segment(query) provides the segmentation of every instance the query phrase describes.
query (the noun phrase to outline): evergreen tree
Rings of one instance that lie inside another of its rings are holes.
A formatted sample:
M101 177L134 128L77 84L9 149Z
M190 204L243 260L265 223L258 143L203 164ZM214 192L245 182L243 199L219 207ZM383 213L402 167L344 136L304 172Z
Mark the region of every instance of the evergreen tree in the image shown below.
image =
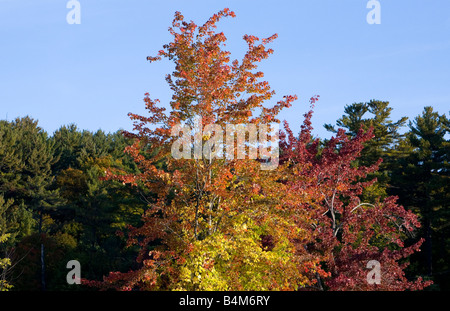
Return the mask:
M398 159L396 168L393 172L392 181L392 192L400 197L400 202L409 209L420 215L423 227L421 234L425 239L423 256L416 265L417 273L427 274L435 279L444 287L449 288L449 264L450 260L449 251L450 245L449 232L449 219L450 213L449 198L450 189L449 168L449 142L446 136L449 132L448 118L434 111L432 107L425 107L422 115L417 116L414 121L409 123L410 130L406 138L398 147L398 151L404 154Z
M38 126L38 122L28 117L16 119L9 124L2 121L2 134L6 139L2 139L3 143L0 147L2 150L0 154L2 158L0 193L3 193L6 199L12 198L18 203L22 203L33 212L35 216L39 221L38 230L42 232L42 222L45 214L56 208L58 201L58 191L52 188L54 180L51 168L55 161L53 153L53 145L48 138L47 134L43 129Z
M0 185L0 192L7 199L13 199L22 208L26 210L21 214L32 213L34 218L37 222L37 226L36 230L41 234L45 233L45 222L51 223L51 214L57 206L59 201L59 197L58 190L53 188L54 182L54 178L51 168L55 161L53 146L46 133L43 129L38 126L38 122L27 116L22 118L17 118L11 122L2 121L0 135L6 139L2 139L1 149L0 153L2 166L0 176L2 182ZM41 288L45 290L45 251L42 244L34 246L40 249L41 283ZM45 238L42 234L41 239Z
M74 126L69 129L63 127L57 131L53 137L59 153L64 155L55 165L60 168L57 177L57 185L65 202L60 208L58 219L61 231L74 237L78 242L75 252L78 259L84 268L83 274L86 278L95 279L101 278L103 274L112 269L122 270L129 267L134 260L134 253L132 249L125 249L125 239L116 234L118 230L124 230L128 224L137 224L140 220L146 204L139 191L116 181L102 180L106 168L115 167L131 172L136 172L136 164L123 151L128 144L128 140L119 132L107 134L100 130L94 133L85 130L80 132Z
M391 121L391 113L393 108L389 106L389 101L372 100L365 103L354 103L345 107L345 113L336 123L338 127L346 129L346 133L352 138L356 137L361 127L366 131L373 127L373 139L365 142L361 157L354 164L358 166L370 166L375 164L381 159L379 171L368 175L368 181L377 177L377 183L365 190L362 196L364 200L370 200L380 196L387 197L386 189L389 184L392 167L395 163L398 156L396 146L403 136L399 131L402 126L404 126L408 118L403 117L396 121ZM329 132L337 133L336 128L330 124L325 124L324 126Z
M58 175L61 171L70 167L77 168L77 159L82 148L81 141L82 134L77 128L76 124L71 124L69 125L60 127L57 131L56 130L51 138L54 144L54 150L55 154L58 160L54 164L52 169L54 174Z

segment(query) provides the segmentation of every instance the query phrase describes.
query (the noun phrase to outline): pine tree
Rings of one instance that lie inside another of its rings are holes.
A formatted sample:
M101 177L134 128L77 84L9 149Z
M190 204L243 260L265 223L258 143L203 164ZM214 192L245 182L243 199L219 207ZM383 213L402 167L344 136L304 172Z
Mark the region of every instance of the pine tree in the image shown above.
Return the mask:
M404 135L398 131L405 125L408 118L404 116L395 122L391 120L391 113L393 109L387 101L372 100L365 103L354 103L345 107L345 113L336 123L338 127L346 129L346 133L352 138L356 137L361 127L366 131L372 128L374 138L366 142L362 151L361 156L354 164L358 166L370 166L376 164L381 158L382 162L379 165L379 171L373 173L368 175L368 179L377 178L377 183L364 191L362 197L365 199L373 199L379 196L386 197L389 184L392 167L395 163L398 156L396 150L396 146ZM337 133L335 127L330 124L325 124L324 126L329 132Z
M450 258L448 249L450 242L448 238L449 229L448 222L450 214L449 197L450 189L449 160L449 141L445 138L449 132L448 119L445 115L441 115L428 106L424 108L422 115L417 116L409 125L410 129L405 140L400 144L398 149L403 152L404 156L398 159L396 168L393 173L392 184L392 192L400 197L400 202L409 209L420 215L423 228L422 234L425 238L423 258L418 262L426 269L417 268L419 273L445 278L446 286L450 286L448 274Z
M134 189L116 181L101 179L106 169L110 167L115 167L131 172L136 172L136 166L129 156L123 152L125 148L129 143L120 131L107 134L100 130L94 133L86 130L78 131L74 125L69 128L61 127L52 138L56 146L57 153L63 155L55 165L59 170L56 177L57 185L65 202L60 206L57 218L60 226L59 230L73 236L78 242L75 252L78 259L85 267L83 275L91 279L99 279L105 273L113 269L121 269L128 264L134 254L132 250L126 250L123 237L117 236L116 232L139 222L146 204L142 197L139 189Z
M33 216L37 222L37 231L41 234L45 233L44 226L44 222L51 219L50 215L57 206L59 201L59 195L57 190L52 188L54 184L54 179L51 168L55 161L53 153L53 145L49 139L46 132L38 126L38 122L29 117L17 118L11 122L2 121L0 135L7 139L2 139L0 156L2 157L1 178L0 191L6 199L13 199L17 204L33 214ZM45 290L45 254L41 243L41 287Z
M71 125L61 127L53 133L51 139L54 144L54 153L57 159L52 168L55 175L58 175L61 171L70 167L76 168L77 164L77 159L82 147L81 143L82 135L75 124L69 124Z

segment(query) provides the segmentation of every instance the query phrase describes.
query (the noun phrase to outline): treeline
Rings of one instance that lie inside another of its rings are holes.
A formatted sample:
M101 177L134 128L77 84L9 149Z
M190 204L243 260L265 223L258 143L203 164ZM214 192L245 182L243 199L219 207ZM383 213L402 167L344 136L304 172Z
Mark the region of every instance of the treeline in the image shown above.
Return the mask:
M131 171L135 170L135 165L123 151L128 142L119 132L107 134L100 130L94 133L87 131L79 131L75 125L63 126L50 136L38 126L38 122L28 117L23 117L10 122L0 120L0 224L2 240L0 258L4 258L5 263L1 268L1 280L3 289L8 283L15 290L58 290L69 289L66 279L68 261L74 259L79 260L83 265L83 278L99 279L110 271L128 269L133 265L135 254L135 250L125 248L125 241L115 233L130 224L134 226L138 223L146 205L138 191L118 182L101 180L107 167L125 168Z
M124 150L132 144L132 139L126 137L119 131L107 134L100 130L95 133L78 129L75 125L63 126L50 136L30 116L9 121L0 120L0 289L21 290L88 290L90 287L67 285L66 278L68 261L75 259L81 263L83 279L100 280L111 271L128 271L136 268L137 246L128 247L124 234L130 226L137 227L141 225L143 215L153 194L143 187L133 187L117 180L104 178L106 171L113 168L134 174L139 173L136 163ZM391 109L388 102L374 100L366 103L357 103L346 106L344 115L336 121L336 125L324 125L327 130L334 132L343 127L349 137L356 137L361 127L366 131L373 127L374 138L365 143L361 156L354 162L354 166L371 166L382 160L379 170L368 175L367 180L378 179L375 184L364 189L360 200L374 202L395 194L402 206L418 215L422 226L407 237L406 244L411 244L425 238L422 251L409 257L410 264L406 271L411 278L421 276L435 283L427 289L446 290L450 289L450 249L449 192L450 123L445 114L440 114L431 107L425 107L423 113L409 122L406 117L396 121L391 119ZM326 144L326 139L320 139L321 144Z

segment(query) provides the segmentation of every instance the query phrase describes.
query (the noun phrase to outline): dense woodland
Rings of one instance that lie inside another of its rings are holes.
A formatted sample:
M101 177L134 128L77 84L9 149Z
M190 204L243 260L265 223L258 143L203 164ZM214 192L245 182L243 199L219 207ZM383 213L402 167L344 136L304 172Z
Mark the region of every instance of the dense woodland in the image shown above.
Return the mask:
M257 62L268 57L272 51L264 46L276 37L261 40L247 35L248 51L242 61L228 65L228 53L222 50L223 34L214 32L214 25L221 17L234 16L233 12L224 9L200 27L184 21L181 14L177 12L171 31L175 40L149 61L165 57L175 62L177 70L166 78L174 93L170 114L166 114L147 94L144 100L149 113L147 117L130 114L135 126L133 132L121 131L110 133L82 130L73 125L63 126L50 135L30 116L0 122L0 290L96 290L100 289L141 290L441 290L450 290L449 162L450 152L450 123L445 114L428 106L414 119L392 120L389 102L376 100L346 105L343 117L324 127L334 135L327 139L312 136L311 111L300 117L300 134L293 134L286 122L280 136L280 164L275 171L261 171L257 160L228 160L221 159L175 160L170 157L170 126L178 122L189 122L199 114L209 123L271 123L281 109L288 109L296 97L286 97L271 108L263 108L262 104L274 95L267 83L256 82L264 75L255 71ZM82 285L70 285L66 283L67 262L74 259L81 263ZM366 284L366 262L377 259L381 264L381 284ZM311 106L319 99L312 97Z

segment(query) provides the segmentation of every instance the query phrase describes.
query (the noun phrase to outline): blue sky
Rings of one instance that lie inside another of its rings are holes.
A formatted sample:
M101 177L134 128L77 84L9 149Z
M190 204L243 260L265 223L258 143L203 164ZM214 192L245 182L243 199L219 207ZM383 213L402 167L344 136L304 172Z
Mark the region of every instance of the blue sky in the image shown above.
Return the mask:
M202 24L213 14L228 6L238 17L222 20L218 27L228 38L227 48L232 52L232 59L242 58L246 44L242 39L243 34L252 34L261 38L276 33L280 36L271 46L276 52L261 64L260 68L276 93L275 102L284 95L295 94L300 98L292 108L283 112L280 117L287 120L295 130L308 106L308 99L315 94L321 95L313 120L316 134L323 137L330 136L323 128L323 123L334 123L342 115L345 105L375 99L390 101L394 120L404 115L413 118L422 112L424 106L431 105L441 113L449 113L450 107L450 0L381 0L381 25L370 25L366 22L367 0L335 0L255 1L251 0L215 1L201 1L81 0L81 25L69 25L66 21L68 0L0 0L0 119L29 115L38 120L40 125L51 134L62 125L76 123L80 129L114 131L120 128L131 129L132 124L127 116L128 112L145 113L143 98L146 91L166 105L172 95L163 77L174 69L168 60L150 64L145 57L155 55L171 38L167 30L171 23L175 11L181 11L186 19Z

